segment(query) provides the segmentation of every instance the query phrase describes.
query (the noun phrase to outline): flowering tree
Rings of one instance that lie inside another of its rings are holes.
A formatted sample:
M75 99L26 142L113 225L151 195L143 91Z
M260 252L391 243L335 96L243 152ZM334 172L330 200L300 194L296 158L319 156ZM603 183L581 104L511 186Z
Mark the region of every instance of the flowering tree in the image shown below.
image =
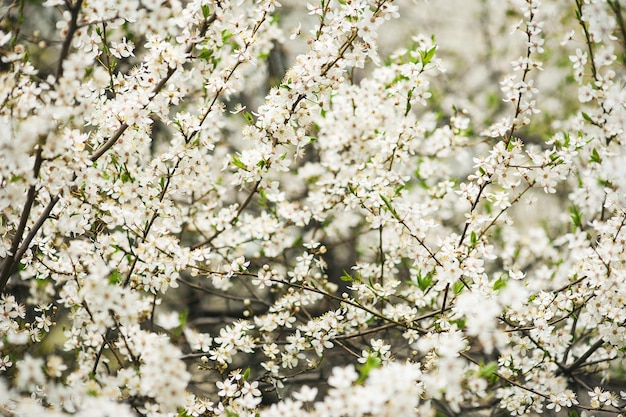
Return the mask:
M620 391L626 347L626 148L622 146L626 114L626 26L620 0L491 0L459 2L466 23L479 23L470 38L436 25L436 36L421 31L441 17L431 9L454 3L380 0L256 0L47 0L42 2L17 0L0 8L0 292L0 415L152 416L291 416L518 415L566 410L573 414L620 413L626 404L626 393Z

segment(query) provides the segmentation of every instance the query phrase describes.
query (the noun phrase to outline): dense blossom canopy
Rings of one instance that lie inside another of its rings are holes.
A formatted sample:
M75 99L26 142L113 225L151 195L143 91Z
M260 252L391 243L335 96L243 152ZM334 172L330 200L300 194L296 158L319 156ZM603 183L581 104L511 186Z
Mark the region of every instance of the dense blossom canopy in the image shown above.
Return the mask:
M441 0L434 2L403 0L13 0L0 7L0 412L9 416L435 416L621 413L626 405L625 379L626 325L626 141L626 17L621 0Z

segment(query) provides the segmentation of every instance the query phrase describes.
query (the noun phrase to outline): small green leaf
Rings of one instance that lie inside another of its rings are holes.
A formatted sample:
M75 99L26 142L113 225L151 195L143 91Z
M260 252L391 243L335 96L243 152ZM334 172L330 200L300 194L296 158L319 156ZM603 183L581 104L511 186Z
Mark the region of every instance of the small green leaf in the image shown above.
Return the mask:
M252 114L251 113L246 111L247 112L243 112L243 115L246 120L249 124L254 124L254 118Z
M210 9L209 5L202 5L201 8L203 17L206 19L211 15Z
M122 283L123 278L119 271L116 269L114 270L113 270L109 276L109 283L112 284L119 284L121 281Z
M120 178L122 182L122 183L133 182L133 179L129 172L126 170L125 170L121 173Z
M250 367L248 367L244 372L242 379L245 381L247 381L249 378L251 371Z
M407 94L407 100L405 110L405 116L408 115L412 108L411 99L414 89L410 89Z
M397 219L400 217L391 204L391 202L385 197L381 194L379 194L379 195L381 199L384 203L389 212Z
M497 291L505 287L506 287L507 281L507 280L502 277L500 277L494 282L493 287L494 290Z
M569 134L567 133L565 133L564 136L564 140L563 145L564 147L568 147L571 141L571 138Z
M353 280L352 276L351 276L344 271L344 274L340 277L341 281L348 282L353 282Z
M435 55L437 47L433 45L433 47L426 51L420 51L421 59L422 57L422 62L423 66L425 66L429 63L431 62Z
M466 325L467 320L464 316L463 318L452 320L451 323L454 323L458 329L464 329Z
M593 121L591 117L586 113L585 112L581 112L582 118L591 123L593 123Z
M241 169L247 170L247 168L245 164L240 160L238 156L234 155L232 155L232 164Z
M358 283L362 282L362 281L359 275L352 277L354 276L350 275L344 268L343 273L343 275L339 278L343 281L348 282L358 282Z
M222 32L222 40L225 44L233 35L233 33L225 29Z
M385 204L385 205L389 211L393 211L393 207L392 207L390 202L386 197L381 194L379 194L380 197Z
M183 328L185 327L187 323L187 319L189 311L186 309L185 309L180 312L178 317L179 319L179 325L182 329Z
M260 204L265 207L267 207L267 194L265 190L260 188L258 193L260 198Z
M583 222L582 220L583 216L578 207L574 205L572 205L569 210L573 225L577 228L581 229L582 231L583 226Z
M491 362L487 364L482 366L481 367L478 374L478 376L484 378L489 378L496 373L498 367L497 362Z
M430 287L433 280L433 277L431 273L427 273L426 275L418 274L417 279L417 283L420 289L423 291L427 290Z
M590 157L589 162L600 163L602 162L602 159L599 154L596 148L594 148Z
M199 53L198 58L199 58L206 61L211 61L211 60L213 57L213 51L209 49L204 49Z
M380 358L375 354L370 352L365 363L359 366L358 367L360 373L359 377L355 383L360 384L364 382L371 371L372 370L379 367L382 362Z

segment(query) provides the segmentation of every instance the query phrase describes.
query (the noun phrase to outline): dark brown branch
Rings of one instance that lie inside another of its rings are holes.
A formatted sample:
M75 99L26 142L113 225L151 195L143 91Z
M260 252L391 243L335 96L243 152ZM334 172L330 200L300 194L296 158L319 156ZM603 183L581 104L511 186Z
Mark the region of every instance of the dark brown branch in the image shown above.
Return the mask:
M73 38L75 33L78 29L78 23L77 25L78 17L79 13L82 6L82 0L77 0L76 4L72 6L69 2L67 3L68 9L71 15L67 34L63 42L58 64L57 69L57 80L63 76L63 64L68 56Z
M583 364L584 364L587 359L601 347L605 344L604 340L601 338L595 342L583 355L579 357L576 361L566 368L566 372L569 373L573 372Z
M11 243L10 254L4 259L0 273L0 292L4 292L7 283L11 275L14 271L21 257L19 254L19 246L28 221L29 216L37 195L37 188L35 183L29 187L25 203L20 217L20 221ZM42 155L42 147L40 143L37 150L33 170L33 175L35 182L38 177L41 166L43 160Z

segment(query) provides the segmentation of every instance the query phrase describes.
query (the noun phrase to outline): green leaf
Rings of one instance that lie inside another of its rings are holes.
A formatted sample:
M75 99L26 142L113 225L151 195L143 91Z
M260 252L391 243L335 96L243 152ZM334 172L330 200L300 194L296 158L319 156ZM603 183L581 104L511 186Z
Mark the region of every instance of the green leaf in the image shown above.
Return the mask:
M421 59L422 57L422 62L423 66L425 66L429 63L431 62L435 55L437 47L433 45L433 47L426 51L420 51Z
M222 32L222 40L225 44L233 35L233 33L225 29Z
M243 115L246 120L249 124L254 124L254 118L252 114L251 113L246 111L247 112L243 112Z
M506 287L507 281L505 278L501 277L494 282L493 287L494 290L497 291L505 287Z
M596 148L594 148L590 157L589 162L600 163L602 162L602 159L599 154Z
M251 372L251 370L249 366L244 372L244 373L242 377L243 380L246 381L248 380Z
M202 14L205 19L207 19L211 14L209 5L201 5Z
M480 367L478 375L483 378L489 378L495 373L496 373L498 367L497 362L494 361Z
M391 82L385 85L385 88L389 88L391 87L400 81L406 81L410 79L405 75L399 74L397 74L392 80Z
M185 327L187 323L188 313L189 313L188 309L185 309L180 312L178 317L179 319L179 325L181 329Z
M340 277L341 281L348 282L353 282L353 278L344 270L344 274Z
M232 155L232 163L237 167L244 170L247 170L247 168L245 164L240 160L238 156L234 155Z
M464 316L463 318L452 320L451 323L454 323L458 329L464 329L466 325L467 320Z
M564 136L564 140L563 145L564 147L568 147L570 143L571 139L570 135L567 133L565 133Z
M126 170L125 170L121 173L120 178L122 182L122 183L133 182L134 182L132 177L128 171Z
M213 57L213 51L209 49L203 49L197 57L208 62L209 61L211 61Z
M109 276L109 284L111 284L115 285L121 283L123 280L123 278L120 272L116 269L114 270L113 270Z
M593 121L591 117L586 113L585 112L581 112L582 118L591 123L593 123Z
M260 205L264 207L267 207L267 195L265 190L260 188L258 193L260 198Z
M458 281L453 284L453 290L456 295L460 294L465 286L462 281Z
M362 282L362 281L359 275L353 277L351 274L344 269L343 271L343 275L339 278L343 281L346 282Z
M583 222L582 220L583 216L578 207L574 205L573 204L570 208L570 214L572 221L573 224L576 228L583 229Z
M358 367L360 375L356 382L357 384L361 384L366 380L368 375L373 369L377 368L381 365L382 361L377 355L373 353L369 353L366 362Z
M410 89L407 94L407 100L405 110L405 116L408 115L412 108L411 99L414 89Z
M388 199L381 194L379 194L380 197L384 203L389 212L397 219L399 219L399 215L398 214L393 207Z
M423 291L427 290L431 285L433 280L433 276L430 272L423 276L420 272L417 277L417 283L420 289Z

